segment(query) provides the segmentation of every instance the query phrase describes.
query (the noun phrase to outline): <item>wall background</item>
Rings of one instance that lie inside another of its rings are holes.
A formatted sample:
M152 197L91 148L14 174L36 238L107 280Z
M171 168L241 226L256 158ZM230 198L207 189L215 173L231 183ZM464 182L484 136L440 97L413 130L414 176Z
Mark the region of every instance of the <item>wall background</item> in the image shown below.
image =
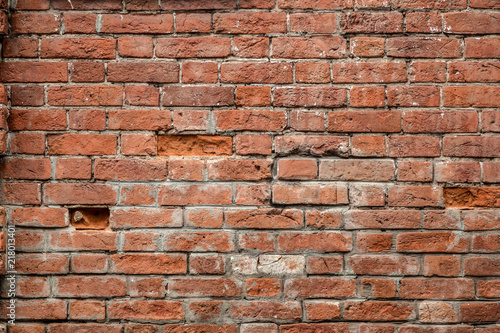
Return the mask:
M500 3L495 0L122 0L17 0L8 5L1 0L2 60L0 66L2 115L0 123L3 221L16 226L17 274L16 323L9 332L77 332L296 333L300 332L419 333L498 333L500 316L500 135ZM5 319L7 298L4 287L2 312Z

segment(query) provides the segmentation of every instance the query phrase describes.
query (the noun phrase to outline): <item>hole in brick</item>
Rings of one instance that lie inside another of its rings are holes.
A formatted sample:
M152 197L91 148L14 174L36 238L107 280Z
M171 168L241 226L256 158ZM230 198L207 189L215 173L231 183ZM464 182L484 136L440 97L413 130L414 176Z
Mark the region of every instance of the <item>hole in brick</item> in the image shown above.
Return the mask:
M104 229L108 226L109 222L109 208L74 208L70 209L71 225L77 229Z

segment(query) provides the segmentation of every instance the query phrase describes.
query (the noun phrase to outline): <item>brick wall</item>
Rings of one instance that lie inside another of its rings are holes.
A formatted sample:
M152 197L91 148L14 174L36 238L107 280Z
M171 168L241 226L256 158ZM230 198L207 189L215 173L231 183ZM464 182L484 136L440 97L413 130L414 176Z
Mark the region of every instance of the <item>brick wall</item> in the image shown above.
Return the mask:
M500 3L496 0L22 0L2 1L0 27L3 32L0 101L2 105L0 127L2 221L16 227L17 274L16 325L2 330L17 333L114 332L132 333L496 333L500 332L500 135ZM5 319L9 299L4 290L0 313ZM6 231L0 246L5 252Z

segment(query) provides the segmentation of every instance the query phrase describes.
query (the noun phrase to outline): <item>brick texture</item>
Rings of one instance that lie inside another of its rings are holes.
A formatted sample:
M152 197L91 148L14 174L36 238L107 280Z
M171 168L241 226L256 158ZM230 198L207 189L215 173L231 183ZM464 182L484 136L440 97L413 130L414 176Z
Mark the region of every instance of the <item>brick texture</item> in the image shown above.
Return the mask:
M16 325L0 324L0 332L75 333L499 333L500 313L500 3L493 0L0 0L0 232L0 275L6 273L7 224L16 227ZM8 298L4 291L0 304L1 323L6 323Z

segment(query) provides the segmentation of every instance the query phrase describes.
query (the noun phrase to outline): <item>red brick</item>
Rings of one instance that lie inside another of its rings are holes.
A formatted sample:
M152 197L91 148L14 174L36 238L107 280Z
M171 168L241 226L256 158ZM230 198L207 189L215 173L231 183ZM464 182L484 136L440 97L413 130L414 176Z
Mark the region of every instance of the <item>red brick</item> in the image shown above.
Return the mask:
M473 236L472 250L478 252L496 252L500 250L500 239L499 234L489 234L487 235L479 235Z
M180 135L167 135L158 137L158 155L197 156L206 156L229 155L232 153L232 138L224 136L181 135Z
M61 300L47 300L43 299L39 300L33 299L28 300L16 300L16 320L28 320L32 321L43 320L62 320L66 319L66 314L67 306L65 301ZM1 314L3 318L6 318L8 301L2 301L1 305L3 309Z
M292 59L311 58L329 59L344 58L347 56L346 44L346 40L338 36L314 36L312 37L277 37L273 38L273 44L272 49L274 58L288 58Z
M286 297L290 298L315 298L319 297L324 298L333 298L354 296L356 287L355 280L336 277L309 277L311 278L295 279L286 279L284 286L284 292Z
M116 40L107 38L44 38L41 42L41 58L53 58L76 59L80 58L83 59L111 59L115 58L116 52Z
M289 319L287 320L298 319L301 317L301 308L299 302L275 302L253 301L232 301L229 305L229 314L230 318L242 320L247 319L259 319L263 320L270 319Z
M369 86L365 87L355 87L351 88L350 93L350 105L353 107L372 107L376 108L380 107L384 107L385 103L385 91L384 87L376 87Z
M472 322L476 323L491 322L493 323L498 321L500 317L500 305L497 301L493 303L468 303L460 305L460 316L462 322Z
M217 63L213 62L186 62L182 64L182 83L217 83L218 79L218 68Z
M438 182L462 182L466 183L479 182L481 177L480 176L481 171L479 162L440 162L436 163L435 168L435 180Z
M493 86L450 86L446 87L443 87L443 104L447 107L499 107L500 105L499 99L500 95L500 88Z
M173 252L230 252L234 250L234 236L232 233L216 231L218 232L176 232L165 235L164 240L164 247L166 251Z
M177 209L152 208L143 208L141 209L115 209L111 210L110 219L110 225L112 229L150 228L165 228L178 227L182 226L182 211Z
M352 160L348 161L340 160L325 160L320 162L319 167L319 179L335 180L380 181L385 181L394 179L395 168L393 161L379 160L372 160L368 161L360 160Z
M307 274L334 274L341 273L343 264L342 263L343 260L341 256L337 255L331 256L310 256L307 258L306 269Z
M401 132L401 114L397 111L333 111L335 112L330 112L328 116L329 122L328 130L332 132Z
M444 2L435 0L430 1L428 0L395 0L393 4L394 8L400 8L404 9L408 8L423 9L465 9L467 6L467 2L464 0L453 0Z
M440 91L439 87L427 86L412 87L410 86L391 86L387 88L387 98L389 106L404 107L414 107L421 106L419 107L439 106L440 102Z
M48 136L49 154L56 155L108 155L116 153L117 145L117 139L115 135L111 134L54 134Z
M157 41L156 55L160 58L220 58L229 56L231 52L231 38L209 37L194 37L186 38L176 37L174 38L159 38Z
M314 233L316 234L294 232L280 234L278 238L278 246L280 250L290 252L299 252L301 253L305 251L326 252L349 252L352 248L352 235L347 233L341 233L331 231L333 232Z
M266 106L271 106L271 87L249 86L238 86L236 92L236 104L239 106L251 107Z
M3 38L3 57L8 58L36 58L38 55L38 40L34 38Z
M295 68L296 82L311 83L327 83L331 81L330 67L328 63L312 63L296 63Z
M390 1L388 0L355 0L355 7L358 8L386 8L390 7ZM362 332L360 333L364 333L366 332Z
M359 275L418 275L420 268L419 261L414 257L395 255L354 255L349 259L349 263L353 272Z
M329 108L345 106L347 102L346 90L341 88L327 87L300 87L296 88L276 88L274 92L274 105L284 107L325 107Z
M348 324L332 323L303 323L301 324L295 324L281 325L279 330L283 333L325 333L329 332L342 333L346 333L351 332L349 328Z
M204 178L205 162L200 160L190 160L184 159L178 160L174 160L170 159L168 165L168 178L176 180L183 180L202 181Z
M240 3L240 8L256 8L271 9L275 7L275 0L241 0ZM248 333L252 333L252 332L245 332ZM253 333L257 333L258 332L254 332Z
M295 209L278 209L266 208L264 209L226 210L224 214L225 216L225 222L227 227L239 229L245 229L249 228L254 229L282 229L299 228L303 226L303 215L302 211Z
M70 3L65 0L54 0L53 5L54 9L71 10L122 10L122 2L119 0L104 0L97 3L90 3L85 0L74 0Z
M13 9L20 10L46 10L50 8L50 1L48 0L39 0L35 1L31 0L18 0L13 8Z
M363 291L362 289L363 296L367 296L375 298L395 298L397 290L395 281L390 279L365 278L361 280Z
M211 33L211 15L207 13L177 13L176 16L176 32L195 33Z
M286 113L282 111L247 110L215 110L213 112L216 128L223 131L236 130L243 131L241 130L264 131L279 131L284 129L286 125Z
M335 320L340 318L340 304L337 302L312 301L311 301L308 301L304 303L306 310L306 319L316 321Z
M419 233L407 233L398 235L396 243L397 250L401 252L436 252L459 253L468 251L470 243L468 236L465 236L458 233L446 232L423 232Z
M498 162L484 162L482 163L483 173L483 181L491 183L500 182L500 163Z
M381 157L386 156L386 145L384 136L368 135L361 136L354 136L351 141L351 155L359 157Z
M266 135L235 135L235 150L238 155L271 155L272 149L272 140L270 136Z
M208 254L191 254L189 265L190 263L189 270L190 274L224 274L225 270L225 266L224 257L220 255Z
M105 77L104 63L82 62L75 62L70 64L71 82L103 82Z
M168 286L168 292L170 296L177 297L181 296L188 297L225 297L238 296L242 294L240 283L239 281L223 278L176 278L171 280Z
M273 297L278 295L281 290L281 280L264 278L256 278L254 279L250 279L246 280L245 289L247 296L256 297Z
M199 110L176 110L173 114L173 127L179 131L196 130L208 130L209 115L209 111Z
M125 95L124 104L128 105L147 106L159 106L159 99L160 95L159 93L159 89L151 86L135 86L127 85L125 88Z
M3 179L29 179L33 180L38 179L51 179L51 169L50 160L45 158L30 159L14 158L11 159L2 159L0 165L0 174Z
M97 15L95 14L81 13L77 13L65 12L63 18L63 23L65 28L64 33L69 34L91 34L96 33L96 25Z
M30 85L24 86L11 86L11 106L42 106L44 103L44 89L42 86Z
M94 174L95 179L110 180L148 181L166 180L167 168L165 160L139 160L135 159L131 160L119 159L95 159Z
M12 13L10 20L12 32L14 34L55 34L59 32L60 19L60 15L56 14L44 13L28 13L24 12L18 13L14 12L16 13Z
M63 106L121 106L123 102L122 100L123 88L116 86L62 86L58 87L49 87L48 92L48 104L56 106L60 105Z
M496 110L484 110L482 113L482 128L483 132L500 132L500 112Z
M125 62L121 62L117 63L109 63L107 72L108 82L135 82L158 83L170 83L179 82L179 65L173 62L155 63L149 62L151 63L141 62L137 63Z
M108 257L106 254L90 253L80 253L72 256L71 261L71 271L75 273L103 273L107 272L108 266Z
M500 55L500 37L492 36L487 37L465 38L465 58L498 58Z
M432 279L432 280L417 278L419 279L404 279L400 281L399 294L400 298L413 299L432 299L436 298L457 299L471 299L475 297L475 290L474 281L469 279Z
M121 152L125 155L133 155L152 156L156 155L156 138L154 135L130 134L121 134Z
M423 219L424 219L423 224L425 229L449 229L451 230L456 229L460 229L460 213L458 210L448 209L450 210L438 211L424 211Z
M388 147L389 151L389 156L394 157L433 157L440 156L440 145L438 137L430 136L413 136L408 135L404 136L393 136L389 137L389 143Z
M27 276L23 277L19 277L17 281L17 286L16 295L23 297L33 297L31 298L40 297L49 297L50 293L50 288L47 277L36 277ZM5 289L4 293L7 294ZM8 295L3 295L4 297Z
M346 157L347 155L348 144L347 137L340 136L298 135L288 135L284 136L279 136L275 137L275 150L278 155L293 155L297 154L300 155L329 156L334 155Z
M317 164L316 160L308 159L280 159L278 162L278 178L285 179L315 179L317 176Z
M38 82L42 83L51 82L67 82L68 76L67 64L63 62L59 63L53 62L4 62L0 64L0 70L2 73L2 78L3 82L28 82L33 83Z
M399 33L403 31L403 15L398 12L352 12L342 14L341 27L344 33Z
M457 207L500 207L500 199L499 195L500 187L465 187L451 188L445 188L444 195L446 206Z
M153 321L174 320L179 320L184 318L184 312L182 307L182 303L160 300L135 300L133 301L112 301L108 306L108 316L112 319L124 319L147 320Z
M283 63L242 63L229 62L221 64L221 83L249 83L272 84L276 84L293 83L293 67L291 64Z
M353 0L336 0L332 1L318 0L309 0L305 1L301 0L278 0L278 7L284 9L310 9L321 10L342 9L353 8Z
M458 320L458 314L455 310L451 304L443 302L423 302L425 303L420 303L419 310L420 321L424 323L456 323Z
M392 57L415 58L460 58L462 53L461 49L460 40L455 38L419 37L395 37L387 39L387 55Z
M446 156L473 157L496 157L500 156L500 140L496 137L459 136L455 136L453 137L445 137L443 140L443 155Z
M334 34L337 30L337 13L290 13L290 32L303 33L330 34Z
M349 301L345 303L343 317L345 320L358 321L402 321L414 319L416 315L416 310L414 304L402 302L401 303L389 302L381 302L369 301L361 302Z
M420 228L420 222L421 216L420 211L416 210L351 210L344 213L345 221L345 228L348 229L416 229Z
M97 333L122 333L122 326L113 324L99 324L95 323L81 324L71 324L67 323L65 324L48 324L48 332L53 333L64 333L87 332L91 331Z
M494 62L450 62L449 65L449 82L500 82L500 68L498 68Z
M71 301L69 304L69 318L73 320L101 320L105 319L106 314L105 313L105 303L101 301L90 301L81 300L77 301Z
M149 37L119 37L118 40L118 54L123 57L146 58L151 58L153 55L153 39Z
M464 230L492 230L500 228L500 214L495 210L490 211L488 210L475 210L473 211L463 211L462 214L464 226Z
M11 213L12 219L12 223L16 225L35 227L41 227L45 228L56 227L64 227L68 225L68 213L67 209L63 208L32 207L21 207L13 209Z
M431 162L423 161L402 161L397 164L398 169L397 178L400 181L410 181L427 182L432 181L433 175L433 166Z
M446 62L441 62L415 61L410 64L410 78L411 82L446 82Z
M352 37L350 44L350 51L352 56L357 57L367 58L376 57L383 57L385 50L385 39L377 37Z
M370 233L358 233L357 240L357 248L362 252L382 252L391 250L392 242L392 234L378 233L380 234Z
M3 182L3 184L0 184L0 200L5 204L9 204L36 205L41 203L41 187L39 183L7 183Z
M270 43L269 38L265 37L243 37L235 36L233 44L233 55L238 57L245 58L263 58L269 56L270 48Z
M406 68L406 64L401 62L384 63L362 62L357 62L355 63L337 63L333 64L333 82L340 83L383 83L406 82L407 78Z
M461 111L456 110L452 111L407 111L403 112L403 130L408 133L436 133L459 132L477 132L478 128L478 114L474 111Z
M223 87L215 86L211 87L203 86L205 87L187 86L166 86L163 88L162 105L171 107L174 106L228 106L234 104L234 88L230 87Z
M132 185L127 186L122 186L120 194L120 203L127 205L153 205L155 202L155 198L156 192L153 186Z
M111 263L110 272L128 274L184 274L187 269L187 260L185 255L175 254L153 254L140 253L136 254L125 254L121 255L117 254L110 256Z
M126 281L122 278L112 277L108 276L104 277L97 276L87 277L68 276L66 277L58 277L55 284L56 292L56 296L61 297L83 298L92 297L107 297L126 296Z
M230 185L221 185L210 183L212 184L188 185L184 184L180 185L172 185L160 186L158 194L158 201L160 205L176 206L178 205L182 206L187 205L227 205L232 203L232 189Z
M207 176L209 180L235 180L258 181L272 178L271 171L272 161L268 160L230 159L223 160L207 161Z
M274 237L271 233L263 232L249 232L239 235L238 241L239 245L242 249L257 250L264 252L269 252L275 250L275 242Z
M23 254L17 254L16 259L16 271L22 274L35 274L39 275L44 274L67 274L69 270L69 258L62 254L29 254L25 253Z
M174 33L174 20L172 14L151 14L145 15L123 14L103 14L100 33L124 33L131 34L129 33L152 34L159 34Z
M350 186L349 200L352 206L373 206L373 207L385 205L385 188L381 186L377 185L354 184Z
M406 31L416 33L438 33L442 32L441 12L410 12L406 14Z
M417 186L395 185L390 188L388 194L388 205L395 207L414 207L437 206L443 206L442 193L442 189L434 186Z
M273 187L273 203L280 204L304 204L327 205L331 205L346 204L348 200L347 197L347 191L346 187L327 184L275 184Z
M9 130L64 130L66 127L66 114L65 110L55 110L10 110L10 115L8 120Z
M214 32L219 33L244 34L268 34L285 33L287 29L287 20L286 13L282 12L247 12L243 13L214 13L213 20Z
M474 276L500 276L500 261L498 257L470 257L465 259L464 264L464 274Z
M59 232L51 234L50 244L53 249L61 251L95 250L99 250L116 251L117 247L117 234L114 232L104 232L100 230L82 230L74 232Z
M454 34L491 34L500 33L500 14L492 12L488 13L468 12L456 12L454 13L443 13L444 27L444 32Z
M152 10L159 10L160 8L159 3L141 0L126 0L125 2L125 6L127 10L135 11Z
M73 129L82 130L104 130L106 126L106 114L104 110L77 109L78 110L70 110L68 114L69 118L69 128Z
M158 242L160 242L160 235L155 233L145 232L128 232L123 235L124 236L123 251L140 251L144 252L155 251L159 251L159 247Z
M496 280L493 280L489 281L478 281L478 291L477 293L479 297L494 298L498 298L500 294L500 281Z
M115 188L104 184L70 184L61 183L57 184L45 184L45 191L44 202L54 204L112 204L116 203L117 192Z

